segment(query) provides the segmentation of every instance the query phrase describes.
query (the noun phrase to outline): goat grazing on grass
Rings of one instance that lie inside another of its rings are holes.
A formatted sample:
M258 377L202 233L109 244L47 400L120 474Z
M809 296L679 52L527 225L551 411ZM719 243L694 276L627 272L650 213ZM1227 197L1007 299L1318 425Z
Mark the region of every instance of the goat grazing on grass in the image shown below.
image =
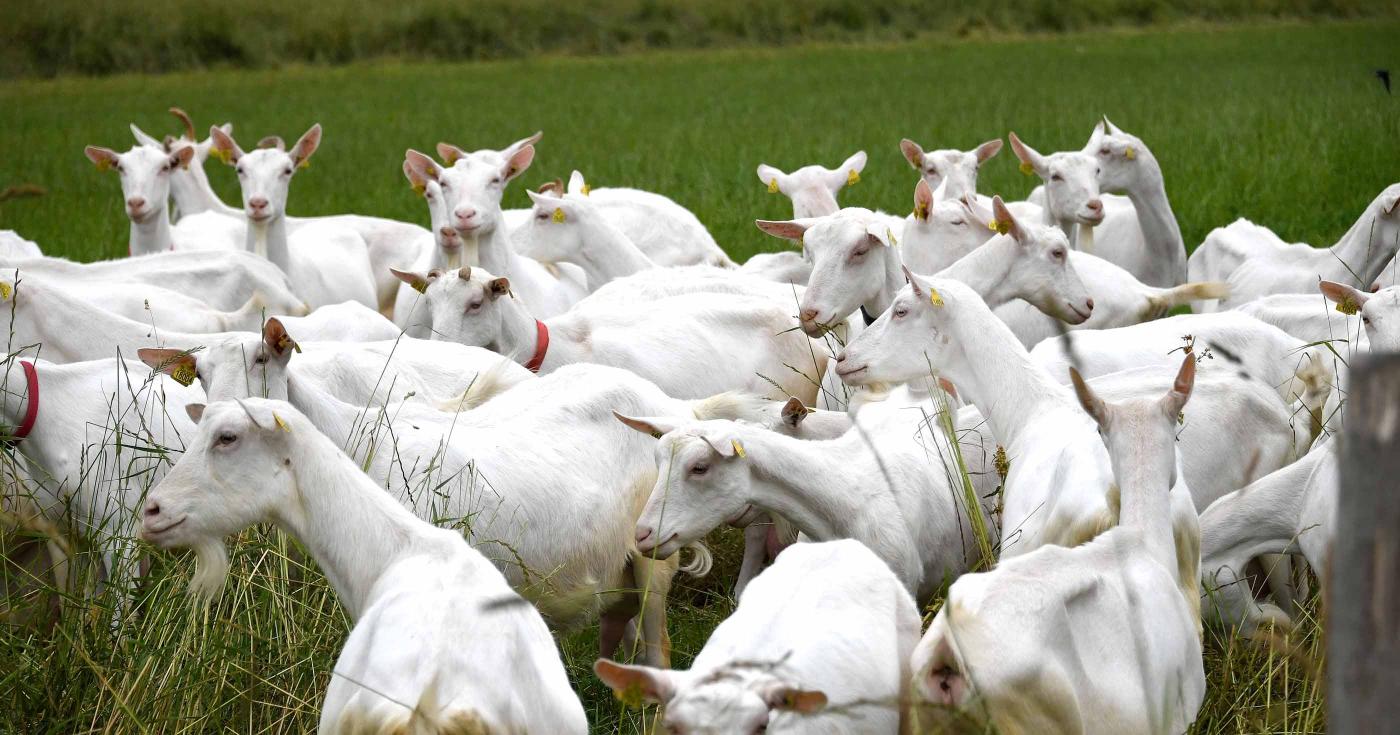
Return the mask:
M1172 389L1160 398L1106 404L1075 373L1074 382L1080 402L1102 431L1122 493L1118 526L1077 548L1044 547L1002 562L994 571L962 576L950 587L947 600L917 648L913 660L915 694L926 703L952 708L1007 732L1149 733L1168 735L1185 732L1196 717L1206 692L1198 620L1176 582L1180 549L1174 541L1172 497L1178 476L1174 444L1176 419L1191 395L1196 360L1188 353ZM927 726L941 714L936 707L920 708L920 724Z
M588 732L584 711L567 678L558 649L537 610L516 595L501 574L455 530L440 529L418 519L388 496L302 414L285 402L249 399L191 407L189 414L200 426L179 462L149 494L141 511L142 538L163 548L188 547L195 550L199 565L189 587L193 594L207 596L219 592L229 567L223 539L257 523L274 523L305 546L323 570L354 624L336 663L321 712L320 733L403 732Z
M664 721L668 732L689 735L756 735L760 733L810 733L890 735L905 731L910 656L918 637L920 619L912 598L879 557L857 541L844 540L791 546L748 587L733 614L719 625L685 672L623 665L600 659L595 665L596 675L623 697L635 692L645 700L665 705Z

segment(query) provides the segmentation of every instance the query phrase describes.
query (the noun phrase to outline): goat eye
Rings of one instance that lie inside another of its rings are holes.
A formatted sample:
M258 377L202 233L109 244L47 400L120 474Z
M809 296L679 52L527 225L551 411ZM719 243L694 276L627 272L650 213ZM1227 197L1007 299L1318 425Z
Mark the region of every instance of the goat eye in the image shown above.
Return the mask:
M502 179L498 176L499 177L495 177L491 180L491 184L496 185L501 183Z
M1052 257L1058 260L1065 258L1065 251L1058 249L1052 252Z
M960 219L959 220L955 220L948 223L952 226L961 226L965 225L965 221Z
M1103 156L1107 156L1111 155L1111 150L1106 146L1099 149L1099 154Z
M223 432L218 437L218 445L223 446L231 445L236 442L238 438L237 434L230 432Z
M473 311L478 309L482 306L482 302L478 301L476 302L472 302L467 305L467 311Z
M707 473L709 466L705 464L695 464L690 469L690 474L693 476L701 476Z
M1059 174L1053 174L1051 178L1052 181L1057 181L1055 182L1063 181L1063 177Z
M908 313L907 307L901 307L896 308L893 312L894 318L904 318Z
M1101 167L1096 167L1096 175L1100 174L1101 172Z
M268 358L266 354L260 354L255 357L255 364L259 365L263 365L268 362Z

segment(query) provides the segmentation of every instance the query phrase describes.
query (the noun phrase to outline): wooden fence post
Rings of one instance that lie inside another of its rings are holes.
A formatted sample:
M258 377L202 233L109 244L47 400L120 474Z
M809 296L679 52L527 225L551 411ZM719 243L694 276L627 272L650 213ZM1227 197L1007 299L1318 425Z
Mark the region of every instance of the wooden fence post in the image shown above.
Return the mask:
M1359 355L1351 366L1345 423L1340 440L1340 489L1336 519L1337 528L1331 562L1327 622L1329 733L1343 734L1384 732L1400 726L1400 355Z

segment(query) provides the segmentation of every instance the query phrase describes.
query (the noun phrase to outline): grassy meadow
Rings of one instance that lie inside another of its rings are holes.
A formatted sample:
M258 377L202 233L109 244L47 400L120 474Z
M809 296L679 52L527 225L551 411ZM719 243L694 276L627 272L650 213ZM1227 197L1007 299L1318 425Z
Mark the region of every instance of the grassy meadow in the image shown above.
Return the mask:
M402 63L0 82L0 187L33 183L47 193L0 203L0 225L38 242L47 253L87 260L125 255L127 234L116 174L98 172L81 153L84 144L129 148L129 121L156 135L178 130L166 107L185 107L200 127L231 120L244 148L274 132L291 141L315 121L326 127L321 149L294 183L289 211L299 215L357 212L427 223L426 210L400 174L404 148L430 152L441 139L469 149L501 146L540 128L546 132L534 165L506 195L506 207L527 206L525 187L581 169L594 186L635 186L668 194L694 211L735 259L783 246L754 229L752 219L790 217L787 199L767 193L753 171L763 161L788 171L813 161L834 165L859 148L871 157L859 183L843 192L842 203L907 213L916 177L899 154L898 139L911 136L926 148L969 147L1012 130L1042 152L1081 147L1100 114L1143 139L1162 163L1170 196L1188 247L1239 216L1266 223L1287 239L1329 246L1381 189L1400 178L1400 94L1388 96L1372 71L1387 67L1400 75L1400 22L1136 32L787 48L668 52L594 59L558 58L461 64ZM276 532L254 529L233 548L233 575L220 600L209 608L193 608L182 595L192 567L188 556L162 554L138 593L139 609L114 633L111 594L90 602L70 597L68 613L52 631L0 624L0 733L299 733L311 730L348 622L319 573ZM1196 732L1319 733L1326 723L1317 671L1323 658L1315 620L1289 643L1270 646L1208 634L1208 696ZM670 608L675 665L684 667L729 610L741 538L726 530L712 538L717 570L699 583L678 577ZM646 731L651 713L627 710L591 675L597 633L582 630L562 637L566 662L597 733ZM1037 182L1020 174L1009 148L983 168L980 190L1022 199ZM238 201L232 171L211 161L209 175L227 201Z

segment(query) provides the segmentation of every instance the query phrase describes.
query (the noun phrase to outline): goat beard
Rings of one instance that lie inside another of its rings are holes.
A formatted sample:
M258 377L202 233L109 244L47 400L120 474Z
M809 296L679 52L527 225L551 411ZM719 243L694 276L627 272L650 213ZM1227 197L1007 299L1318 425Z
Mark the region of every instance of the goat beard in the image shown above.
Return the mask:
M220 538L198 542L193 548L196 559L196 569L189 584L189 593L201 602L208 602L217 596L223 588L230 566L227 551Z

